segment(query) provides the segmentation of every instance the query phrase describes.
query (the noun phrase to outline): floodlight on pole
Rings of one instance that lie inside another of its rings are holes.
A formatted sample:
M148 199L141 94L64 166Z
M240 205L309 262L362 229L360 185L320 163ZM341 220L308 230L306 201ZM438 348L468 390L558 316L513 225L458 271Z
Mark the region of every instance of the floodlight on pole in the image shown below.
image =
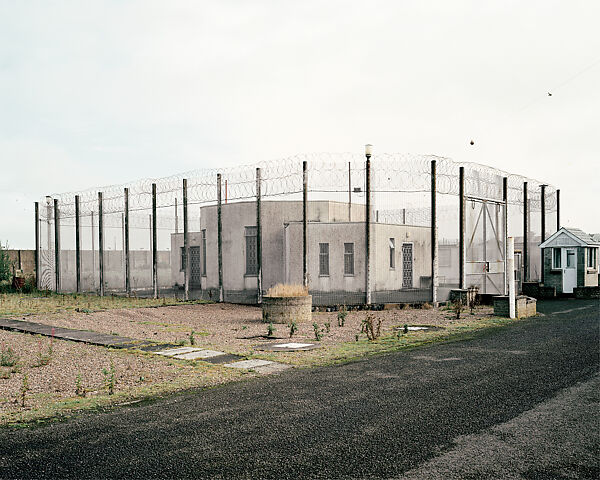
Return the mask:
M367 158L370 158L372 154L372 145L370 144L366 144L365 147L365 154Z

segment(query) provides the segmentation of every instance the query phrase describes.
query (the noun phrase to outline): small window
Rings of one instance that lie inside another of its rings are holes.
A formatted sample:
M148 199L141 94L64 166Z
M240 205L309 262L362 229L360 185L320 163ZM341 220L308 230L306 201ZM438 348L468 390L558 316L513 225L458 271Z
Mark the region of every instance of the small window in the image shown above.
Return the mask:
M575 268L575 250L567 250L566 267L567 268Z
M553 264L553 269L560 269L561 267L561 249L559 248L553 248L553 261L552 266Z
M206 229L203 229L201 233L202 234L201 239L202 256L201 259L201 275L205 277L206 275Z
M329 276L329 243L319 243L319 276Z
M180 271L185 271L186 262L185 253L185 247L180 247Z
M590 268L595 269L597 264L597 251L598 249L594 247L590 247L588 248L588 252L587 267Z
M252 276L258 274L257 240L257 227L252 226L250 227L245 227L246 253L246 275Z
M354 243L344 243L344 275L350 276L354 275Z
M390 269L395 269L395 239L390 237L389 242L389 263Z

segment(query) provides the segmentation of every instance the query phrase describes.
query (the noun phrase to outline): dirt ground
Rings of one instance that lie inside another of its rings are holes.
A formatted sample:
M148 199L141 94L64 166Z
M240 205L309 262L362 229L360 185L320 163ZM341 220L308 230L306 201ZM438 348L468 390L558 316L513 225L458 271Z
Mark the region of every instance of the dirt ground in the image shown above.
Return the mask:
M70 312L27 316L27 320L63 327L91 330L135 338L174 343L181 342L190 343L190 335L193 331L194 343L199 346L237 354L249 355L270 339L266 338L268 326L262 320L260 307L229 304L205 304L169 306L157 308L117 309L90 313ZM382 319L381 331L383 336L395 332L395 328L404 324L443 327L465 325L489 316L493 313L491 307L478 307L472 316L468 311L462 313L460 321L455 319L453 312L442 308L430 309L411 308L376 311L349 311L343 327L338 326L338 312L313 312L313 322L318 324L319 331L322 335L320 342L324 347L356 340L356 334L360 335L361 323L368 314L373 316L375 323ZM291 338L295 341L316 341L313 323L298 323L298 330ZM273 324L275 338L289 339L290 327L284 324Z

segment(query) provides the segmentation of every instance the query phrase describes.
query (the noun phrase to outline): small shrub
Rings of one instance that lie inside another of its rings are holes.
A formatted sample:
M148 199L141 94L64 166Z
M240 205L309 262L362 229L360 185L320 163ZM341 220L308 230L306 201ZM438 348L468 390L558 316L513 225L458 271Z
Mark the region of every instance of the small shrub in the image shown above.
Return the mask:
M404 324L403 329L403 333L406 334L408 333L408 325L406 324Z
M37 363L32 366L37 367L48 365L52 359L52 355L53 351L52 344L50 344L46 353L44 354L41 343L41 340L38 341L38 354Z
M323 335L322 336L322 332L319 327L319 326L315 321L313 324L313 328L316 342L317 341L320 341Z
M0 351L0 366L7 367L12 367L16 365L19 361L20 358L9 345L8 348L3 342Z
M288 325L290 329L289 336L291 338L296 333L298 329L297 324L295 321L293 321L289 324Z
M348 314L348 311L345 306L342 306L339 310L337 315L338 325L339 327L343 327L345 325L345 321Z
M29 387L28 378L27 374L24 374L20 391L21 398L21 406L25 408L26 398L27 392L28 392L30 388Z
M372 313L367 313L366 317L361 323L361 329L360 333L364 333L367 335L367 339L371 341L376 339L380 336L381 332L381 326L383 319L378 319L376 323L375 318Z
M103 368L102 372L104 376L105 381L105 385L108 391L109 396L114 394L114 390L116 383L116 372L114 367L114 363L111 361L110 365L110 369Z
M308 296L308 287L303 286L298 284L277 284L267 290L266 296L271 297L295 297Z
M463 311L464 307L464 305L461 299L456 299L452 304L452 309L456 316L456 320L460 319L461 312Z
M422 309L428 310L433 308L433 306L427 302L426 302L422 304Z
M269 323L267 330L267 336L271 337L273 336L276 329L273 324L274 323Z
M189 335L189 341L190 345L194 346L195 344L195 340L194 331L193 329Z
M83 388L83 383L81 374L77 374L76 379L76 387L75 392L76 396L82 397L86 397L86 392L84 386Z
M324 325L326 333L330 333L330 322L326 322L325 324L324 322Z

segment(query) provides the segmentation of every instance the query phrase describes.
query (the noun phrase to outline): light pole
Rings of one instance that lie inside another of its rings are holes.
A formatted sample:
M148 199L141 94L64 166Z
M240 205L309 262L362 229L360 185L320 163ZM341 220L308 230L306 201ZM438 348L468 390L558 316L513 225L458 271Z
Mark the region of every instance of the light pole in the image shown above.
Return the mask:
M366 304L371 305L371 283L370 260L370 234L371 212L371 170L370 161L372 154L372 145L368 143L365 147L366 164L365 167L365 188L366 192L365 203L365 223L366 227L365 238L365 256Z

